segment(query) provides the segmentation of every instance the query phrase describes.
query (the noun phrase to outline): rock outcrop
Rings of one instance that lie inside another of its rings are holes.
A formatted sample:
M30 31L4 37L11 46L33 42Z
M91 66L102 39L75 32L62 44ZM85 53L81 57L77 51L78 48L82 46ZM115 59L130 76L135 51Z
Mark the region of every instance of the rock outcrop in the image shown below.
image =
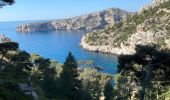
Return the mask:
M4 36L6 35L0 34L0 35L0 43L8 42L12 41L8 38Z
M146 10L151 9L149 8L153 8L160 5L161 4L165 2L168 2L170 0L151 0L153 1L149 4L145 5L142 7L141 8L139 11L139 14Z
M120 55L121 54L131 54L135 53L136 44L137 45L153 45L153 44L158 46L162 49L170 49L170 14L169 16L170 8L170 0L154 0L152 4L146 9L145 7L145 12L141 12L137 14L132 16L128 21L124 22L120 25L116 25L112 27L108 27L104 29L91 32L84 35L81 41L80 45L84 48L90 51L109 53Z
M119 55L124 54L131 54L135 52L133 48L124 46L123 45L120 47L116 47L109 45L98 45L94 46L96 45L91 45L85 42L85 38L86 38L84 35L81 41L81 44L80 45L85 49L89 51L97 52L108 53Z
M113 25L122 21L127 20L127 16L131 15L132 13L127 12L120 9L114 8L110 8L112 9L108 9L101 12L98 12L85 15L77 17L69 18L68 19L56 20L45 22L40 22L27 24L18 26L16 29L19 32L28 32L35 31L52 30L65 30L70 29L68 30L79 29L83 29L88 30L95 29L99 29L103 28L108 25Z

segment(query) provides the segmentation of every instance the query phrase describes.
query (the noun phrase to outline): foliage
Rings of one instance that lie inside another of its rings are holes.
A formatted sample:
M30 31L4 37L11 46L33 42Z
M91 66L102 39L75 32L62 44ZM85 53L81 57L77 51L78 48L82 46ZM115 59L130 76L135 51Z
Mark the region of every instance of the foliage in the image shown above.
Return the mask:
M0 7L7 5L11 5L14 4L15 0L1 0L0 3Z
M121 75L120 73L116 74L113 76L114 78L115 83L119 78Z
M111 81L108 81L106 85L105 86L104 92L105 98L105 100L112 100L113 96L112 98L113 94L113 87L111 83Z
M150 98L155 99L159 99L160 95L161 95L168 90L165 89L170 85L169 81L170 79L170 67L169 69L170 61L170 54L166 51L157 49L156 46L137 46L136 51L137 52L133 55L123 55L119 57L119 70L121 74L121 76L118 80L117 83L116 88L120 93L119 98L125 98L123 99L133 98L137 98L142 100Z
M25 52L21 52L14 54L10 56L9 57L7 52L14 51L16 51L18 49L18 45L17 43L9 42L7 43L2 43L0 44L1 52L1 56L3 56L2 58L4 57L5 58L0 60L0 94L0 99L5 100L9 100L13 99L22 100L25 98L27 100L31 100L32 98L32 96L28 95L25 94L21 88L20 89L19 83L24 83L22 82L28 83L28 79L30 70L28 67L31 65L27 62L29 62L29 54Z
M1 58L3 61L3 57L6 56L9 51L15 51L19 48L18 43L12 42L8 42L4 43L0 43L0 50Z
M66 99L76 100L80 100L81 96L81 94L80 94L82 91L82 84L80 80L78 78L79 74L78 73L77 67L78 67L77 63L74 57L70 51L67 57L66 56L66 61L65 61L63 66L63 70L60 76L60 88L61 88L60 90L61 96L68 98Z
M33 98L31 96L27 95L25 95L21 89L19 87L17 83L13 82L3 82L5 83L0 83L1 87L0 88L0 100L32 100Z
M35 54L31 55L25 51L21 51L18 47L19 47L17 43L11 42L5 43L1 43L1 55L3 55L3 59L0 60L0 99L5 100L17 99L18 100L31 100L36 98L31 95L31 92L35 92L41 100L47 100L51 99L58 100L70 100L70 98L73 100L94 100L98 98L100 98L101 94L104 90L104 87L107 82L107 81L111 79L111 75L101 73L94 69L89 69L83 68L84 70L79 69L78 66L77 62L72 54L70 52L63 66L56 61L52 61L48 59L46 59ZM28 86L25 90L23 90L22 86L19 84L22 84ZM92 61L87 61L90 62Z
M90 94L93 100L95 100L99 98L101 97L99 96L104 96L101 94L103 94L106 84L108 81L113 79L113 76L108 74L98 72L96 69L84 68L82 69L80 69L80 74L79 79L81 79L83 84L84 89Z

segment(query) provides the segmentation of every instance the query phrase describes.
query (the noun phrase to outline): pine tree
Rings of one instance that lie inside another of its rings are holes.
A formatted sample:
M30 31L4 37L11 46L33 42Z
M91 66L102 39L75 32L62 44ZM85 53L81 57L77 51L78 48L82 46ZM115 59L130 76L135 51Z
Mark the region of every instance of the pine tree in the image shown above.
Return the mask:
M105 96L105 100L112 100L113 92L113 87L111 83L110 82L109 80L105 86L104 94Z
M63 66L63 70L60 77L60 84L61 84L60 88L61 94L62 96L68 98L66 99L75 100L80 100L79 97L80 99L80 95L82 88L82 84L80 80L78 80L78 76L79 76L77 68L78 66L76 61L74 57L70 51L66 59L66 61L65 61Z
M119 63L118 67L122 77L119 78L119 81L123 76L126 80L123 84L124 86L122 87L120 83L121 81L118 84L117 82L118 92L122 94L126 93L123 91L127 89L131 97L132 92L137 91L134 95L135 97L141 100L144 100L152 97L152 99L159 99L159 97L163 92L168 91L164 88L169 87L170 81L169 83L170 77L170 67L169 69L170 61L170 55L169 51L165 50L161 50L156 47L157 46L151 45L147 45L149 46L137 46L136 49L136 53L133 55L125 55L119 56ZM124 97L125 96L124 95L120 95L120 97ZM127 96L125 95L127 97L129 96L127 94Z
M2 61L3 59L6 55L7 55L8 51L15 51L19 48L19 44L14 42L8 42L4 43L0 43L0 53Z

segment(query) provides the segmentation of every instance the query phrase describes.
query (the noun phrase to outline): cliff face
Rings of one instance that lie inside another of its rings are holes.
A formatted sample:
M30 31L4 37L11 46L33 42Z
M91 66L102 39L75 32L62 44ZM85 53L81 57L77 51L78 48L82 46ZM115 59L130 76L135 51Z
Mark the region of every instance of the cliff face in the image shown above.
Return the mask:
M106 53L119 54L117 55L124 54L131 54L135 53L135 49L136 45L142 45L155 44L164 49L169 49L170 47L170 1L168 0L154 0L152 4L147 8L141 12L132 16L126 21L117 25L111 26L101 30L97 30L87 34L83 36L81 43L82 47L88 50L93 51L98 51Z
M122 21L126 20L128 18L126 17L132 14L132 13L127 12L120 9L110 8L112 9L108 9L101 12L98 12L85 15L77 17L65 19L59 20L55 20L47 22L40 22L27 24L18 26L16 29L19 32L26 32L35 31L52 30L56 30L77 29L83 29L87 30L96 29L100 29L106 27L108 25L113 25Z

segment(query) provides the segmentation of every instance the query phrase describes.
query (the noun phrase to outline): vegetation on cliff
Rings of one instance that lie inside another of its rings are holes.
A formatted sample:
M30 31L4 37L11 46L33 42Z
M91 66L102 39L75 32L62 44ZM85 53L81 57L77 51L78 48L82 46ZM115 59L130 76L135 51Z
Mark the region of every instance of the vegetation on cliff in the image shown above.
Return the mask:
M169 21L170 17L169 15L170 11L170 2L169 0L165 2L162 2L158 5L151 8L146 9L139 13L134 14L130 17L129 17L127 21L122 22L112 26L109 26L104 29L100 30L96 30L93 32L86 34L85 36L84 42L90 46L97 46L102 47L100 46L105 46L109 47L109 50L116 48L124 49L128 48L130 51L130 49L134 49L135 45L139 45L156 44L161 46L159 47L169 48L169 39L170 25ZM82 47L86 48L85 46ZM84 43L82 43L82 44L83 45ZM110 52L112 51L107 51Z
M53 30L71 30L78 29L89 30L100 29L106 27L108 25L113 25L120 22L121 21L127 20L127 17L131 15L131 13L117 8L112 8L99 12L97 12L89 14L76 17L64 19L59 20L55 20L44 22L37 22L23 25L17 26L16 30L19 32L27 32L36 31Z
M111 75L98 72L96 69L82 68L80 67L71 52L68 55L63 65L58 63L57 61L51 61L50 59L46 59L37 55L31 55L25 51L21 51L19 48L19 44L15 42L12 42L8 39L3 37L0 42L0 99L3 100L69 100L98 100L105 97L105 100L170 100L170 53L168 48L167 50L170 31L169 24L170 24L169 19L169 9L170 1L169 1L145 10L141 13L135 14L130 18L127 21L118 23L116 25L108 27L102 30L96 31L92 33L87 34L85 41L91 45L108 45L120 48L121 44L127 45L131 45L129 37L133 39L136 38L134 35L141 33L145 34L151 40L151 46L146 44L150 42L144 42L146 46L141 46L136 44L135 49L135 53L130 55L120 55L118 69L119 67L119 73L115 75L114 82L112 82L113 77ZM92 61L83 62L85 61L79 61L79 64L92 64Z

